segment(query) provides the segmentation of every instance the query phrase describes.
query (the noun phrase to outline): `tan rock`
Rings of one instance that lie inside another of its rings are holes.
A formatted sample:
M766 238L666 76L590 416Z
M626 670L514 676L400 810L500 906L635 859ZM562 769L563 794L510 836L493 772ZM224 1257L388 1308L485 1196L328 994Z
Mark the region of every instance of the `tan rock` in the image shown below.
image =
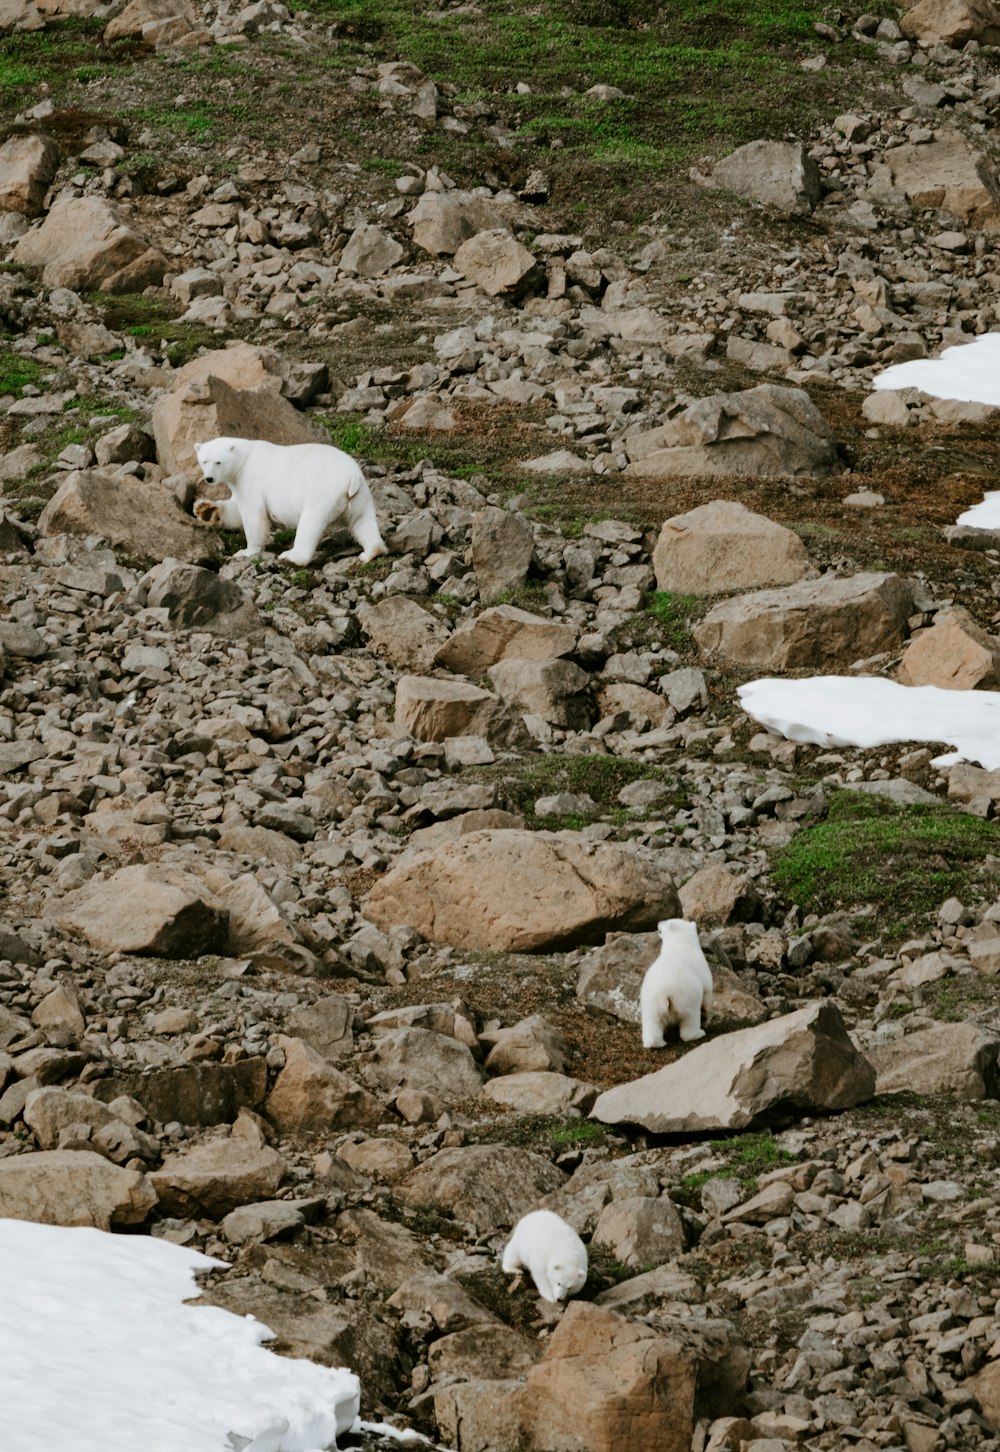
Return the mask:
M171 492L130 477L116 477L96 469L70 472L40 515L38 526L42 535L66 534L103 536L112 547L145 559L161 560L168 557L197 564L215 562L222 551L218 536L198 525L180 509Z
M49 287L66 287L77 291L125 289L111 285L116 273L150 252L150 244L129 226L115 207L97 196L57 200L41 223L23 236L14 249L13 258L17 262L42 268L42 282ZM157 252L153 273L158 269L160 281L167 266L166 258Z
M651 1074L602 1093L590 1116L608 1124L633 1123L657 1133L693 1133L708 1129L742 1129L769 1112L783 1110L806 1113L847 1108L866 1101L874 1094L875 1071L850 1040L838 1009L824 1000L763 1024L724 1035L698 1046L678 1060Z
M266 1101L265 1112L282 1133L329 1133L335 1130L363 1128L378 1122L381 1112L377 1100L354 1081L331 1065L304 1041L281 1035L278 1042L285 1054L285 1063Z
M731 661L756 669L816 668L828 670L901 647L907 637L907 620L914 610L910 584L898 575L869 572L849 577L826 576L780 589L762 591L720 602L692 631L700 652L716 652Z
M1000 12L992 0L920 0L917 4L907 10L900 20L900 28L905 36L929 44L943 44L960 51L971 39L982 45L1000 46Z
M387 1304L402 1312L427 1313L440 1332L446 1333L478 1325L496 1324L498 1318L464 1289L459 1283L447 1275L422 1274L408 1277L389 1298Z
M543 1196L557 1189L565 1181L562 1172L546 1157L518 1148L497 1144L474 1144L458 1148L440 1150L406 1176L396 1193L408 1203L430 1206L459 1220L471 1222L481 1234L510 1226Z
M728 1322L659 1319L656 1328L578 1299L568 1304L561 1320L547 1344L543 1360L529 1372L520 1403L523 1443L528 1452L652 1452L689 1452L697 1419L705 1411L713 1419L732 1409L744 1386L751 1357Z
M915 637L906 648L895 676L903 685L918 686L930 685L952 690L997 689L1000 684L1000 639L991 636L975 624L966 610L952 610L943 620L940 613L932 626Z
M390 1098L401 1090L418 1089L437 1096L447 1103L478 1098L482 1085L481 1077L468 1046L451 1037L425 1029L409 1027L381 1033L376 1041L375 1056L379 1081Z
M70 986L60 985L45 996L34 1010L31 1017L32 1023L43 1032L48 1043L57 1047L65 1047L79 1043L85 1032L86 1024L77 993Z
M355 1143L347 1143L340 1145L338 1156L360 1174L393 1182L413 1168L414 1160L412 1153L402 1144L392 1139L370 1139Z
M655 851L617 844L588 842L571 834L501 830L476 833L415 856L376 882L368 896L364 913L380 927L409 922L432 941L480 950L539 951L598 941L611 929L643 930L664 917L681 915L673 880Z
M43 210L46 191L56 172L60 156L59 147L51 137L38 133L10 136L0 147L0 212L14 212L30 218Z
M490 507L473 514L471 534L472 561L481 598L487 602L523 585L532 561L534 550L533 532L525 516L516 512Z
M357 227L351 234L342 252L339 264L340 272L365 277L382 276L403 257L404 248L384 229L372 224Z
M50 1225L89 1226L104 1230L141 1224L156 1204L157 1198L145 1174L116 1166L97 1153L81 1150L52 1150L9 1157L0 1162L0 1216Z
M450 632L446 622L405 595L393 595L372 603L362 603L357 610L358 621L367 639L370 650L398 670L420 674L427 672L433 667L437 655L446 648Z
M648 1269L673 1260L685 1250L684 1227L678 1210L667 1196L637 1196L616 1198L602 1211L593 1234L592 1243L607 1246L617 1262L630 1267Z
M148 1179L156 1192L161 1208L166 1214L197 1218L203 1216L218 1220L239 1206L273 1198L287 1170L286 1162L277 1152L265 1146L234 1135L229 1138L213 1140L164 1158L162 1167L151 1174Z
M299 411L278 392L281 380L273 379L255 386L233 385L224 377L204 372L205 365L228 368L227 353L240 351L234 348L193 360L204 367L185 378L183 368L172 391L159 397L153 409L153 430L160 464L168 474L182 472L200 480L201 475L195 454L195 444L219 436L266 440L275 444L330 443L330 435L318 422ZM230 369L237 376L253 376L254 369L237 366Z
M589 701L590 676L582 668L567 660L521 660L507 656L489 669L487 676L499 696L508 706L524 715L537 716L558 727L576 730L586 730L592 720L592 711Z
M491 1376L506 1378L523 1375L540 1359L541 1351L537 1340L502 1324L485 1324L451 1333L434 1341L429 1349L428 1360L432 1381L439 1383L448 1379L465 1381Z
M116 1117L105 1104L89 1095L71 1092L54 1086L46 1086L32 1091L27 1096L22 1117L33 1133L42 1150L53 1150L57 1148L62 1131L72 1124L88 1125L95 1131L115 1122Z
M198 878L180 868L145 864L122 868L106 879L92 882L61 899L51 915L66 931L76 934L99 949L177 958L195 957L221 948L226 938L226 914Z
M534 1014L507 1028L501 1029L492 1035L492 1045L484 1066L488 1073L505 1074L553 1070L561 1073L566 1068L570 1052L568 1044L561 1032L540 1015Z
M433 663L469 677L480 675L499 661L508 657L536 661L546 661L569 655L576 647L578 632L574 625L544 619L512 605L503 605L485 609L478 615L462 623L436 653Z
M931 1029L920 1030L871 1047L865 1052L876 1072L876 1091L878 1095L907 1092L923 1095L950 1094L967 1101L995 1097L998 1086L998 1056L1000 1041L996 1033L973 1023L938 1023Z
M711 865L696 872L681 888L679 894L685 917L697 922L725 924L736 921L744 922L752 921L760 916L761 902L756 888L749 878L719 865Z
M994 1431L1000 1431L1000 1360L990 1360L978 1372L966 1378L963 1385L977 1401L983 1418Z
M161 44L174 42L186 33L202 28L202 21L187 0L130 0L123 10L109 22L104 32L105 43L121 39L148 39L147 27L154 27ZM162 30L163 22L175 22L168 30Z
M506 1074L489 1082L483 1090L483 1096L494 1103L503 1105L517 1113L551 1116L586 1114L592 1106L598 1094L597 1087L558 1072L538 1071L527 1071Z
M447 1445L455 1448L459 1452L496 1452L521 1445L520 1400L524 1383L518 1379L500 1380L490 1378L451 1383L434 1390L434 1412L439 1434Z
M802 142L755 140L741 147L714 165L709 180L712 186L792 214L809 214L821 200L822 192L819 169Z
M505 227L479 232L461 244L454 256L454 267L490 296L519 294L528 288L540 273L539 264L533 254L512 236Z
M632 730L654 729L669 726L675 718L675 712L664 698L644 687L628 683L618 683L601 687L597 695L598 713L600 718L612 717L624 712L631 718Z
M347 999L337 993L325 993L316 1003L296 1009L285 1020L287 1030L291 1036L302 1040L328 1062L334 1062L350 1055L354 1047L353 1028L354 1009Z
M1000 192L995 175L985 156L977 151L958 129L942 128L929 143L920 145L909 143L885 152L885 159L894 184L915 207L944 209L969 226L992 231L1000 227L1000 212L996 199Z
M457 190L449 192L424 192L407 217L412 227L414 244L434 256L454 254L465 240L482 231L507 227L503 214L495 204L466 192Z
M681 593L705 594L792 584L811 574L811 564L803 542L793 531L751 511L736 501L715 500L664 522L652 556L658 590Z
M452 737L479 735L496 744L513 745L525 739L526 731L519 715L496 695L465 681L404 674L397 682L395 704L395 725L419 740L428 741L445 741Z

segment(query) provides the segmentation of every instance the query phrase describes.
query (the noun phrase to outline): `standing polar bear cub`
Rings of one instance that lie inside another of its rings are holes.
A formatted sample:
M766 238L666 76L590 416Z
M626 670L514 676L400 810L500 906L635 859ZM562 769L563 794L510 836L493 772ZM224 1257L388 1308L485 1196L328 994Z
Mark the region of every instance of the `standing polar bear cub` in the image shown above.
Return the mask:
M688 1042L705 1036L700 1020L702 1011L711 1012L713 997L712 973L700 946L696 923L677 918L660 921L658 925L661 941L660 953L646 972L640 990L640 1005L643 1048L665 1047L664 1028L678 1023L680 1040Z
M312 444L281 446L266 441L219 437L196 446L197 460L207 483L224 483L230 487L232 497L221 501L197 499L193 513L205 523L231 528L243 527L247 545L236 557L255 556L267 546L272 526L277 525L296 530L293 546L278 557L300 566L311 563L323 534L334 525L348 529L362 548L361 562L367 562L387 552L378 527L374 502L360 467L349 455L330 445Z
M555 1212L540 1209L524 1216L517 1223L503 1255L502 1268L507 1273L525 1269L529 1272L540 1295L546 1301L558 1303L582 1289L588 1274L587 1249L574 1229Z

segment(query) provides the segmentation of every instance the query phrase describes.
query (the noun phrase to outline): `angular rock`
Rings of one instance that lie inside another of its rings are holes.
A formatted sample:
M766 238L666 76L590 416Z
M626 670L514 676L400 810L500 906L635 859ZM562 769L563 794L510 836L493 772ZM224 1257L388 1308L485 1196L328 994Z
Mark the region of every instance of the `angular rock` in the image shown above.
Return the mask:
M876 1073L876 1091L878 1095L901 1092L929 1095L950 1094L964 1100L996 1098L998 1094L998 1056L1000 1040L995 1032L972 1023L938 1023L931 1029L923 1029L872 1047L865 1052Z
M98 1131L115 1122L116 1116L102 1103L89 1095L70 1092L50 1085L32 1091L27 1095L22 1117L43 1150L57 1149L61 1132L70 1125L85 1124Z
M42 535L68 534L101 536L114 548L145 559L161 560L167 557L196 564L211 563L221 555L221 545L215 534L197 525L192 518L183 512L170 492L131 477L116 477L96 469L71 471L40 515L37 526Z
M673 879L655 851L616 844L587 842L571 834L503 830L477 833L417 855L376 882L368 896L364 912L374 923L387 927L400 922L411 924L432 941L478 950L542 951L598 941L611 929L643 930L665 917L681 915Z
M701 398L657 429L626 439L626 451L630 461L625 472L631 476L655 479L725 475L778 476L794 475L826 476L842 472L830 429L809 396L801 389L764 383L750 390Z
M510 1226L543 1196L559 1188L564 1182L564 1174L545 1157L522 1149L498 1144L474 1144L459 1148L440 1150L410 1173L399 1185L396 1193L408 1203L430 1206L459 1220L470 1222L481 1233L493 1232Z
M204 629L213 634L239 639L263 628L263 623L255 605L238 585L212 571L166 558L144 576L138 587L146 592L147 607L166 609L171 624L187 629Z
M487 1324L452 1333L434 1341L429 1351L428 1360L432 1380L438 1383L452 1378L464 1381L488 1376L513 1377L525 1374L538 1360L541 1354L537 1341L510 1327L499 1324Z
M658 590L691 594L705 594L792 584L808 576L813 570L804 544L796 533L751 511L736 501L716 500L664 521L652 557Z
M508 656L490 668L487 675L499 697L509 706L523 714L538 716L555 726L570 729L587 729L593 716L588 699L590 676L573 662L565 660L522 660Z
M530 251L514 238L505 227L479 232L461 244L454 256L454 267L490 296L522 294L539 277L541 270L536 259Z
M188 1126L206 1126L235 1121L241 1108L258 1109L263 1103L267 1086L266 1060L260 1056L252 1056L231 1064L203 1063L163 1067L145 1072L117 1074L96 1081L95 1092L99 1099L108 1103L123 1095L136 1099L151 1118L166 1123L176 1121Z
M801 142L756 140L741 147L714 165L710 175L710 185L738 196L763 203L784 212L801 215L810 213L822 199L822 187L818 166Z
M281 1035L277 1041L285 1054L285 1062L266 1101L265 1112L282 1133L329 1133L335 1130L362 1128L377 1123L381 1116L379 1105L372 1095L331 1065L304 1041Z
M546 661L569 655L576 647L578 632L574 625L544 619L510 604L484 609L480 614L463 622L436 652L433 663L462 675L477 676L507 657L533 661Z
M99 197L76 197L57 201L40 224L24 235L16 245L13 256L16 262L42 268L42 283L49 287L65 287L79 292L97 290L108 292L135 290L160 282L167 267L167 260L125 222L116 207ZM137 287L134 277L121 281L124 270L141 262L145 267L145 278Z
M686 917L699 923L721 923L753 921L760 916L761 906L760 897L752 881L745 876L720 865L713 865L700 869L680 889L679 897Z
M530 1371L519 1405L525 1452L661 1452L690 1452L696 1423L703 1413L714 1419L736 1408L752 1358L729 1322L659 1318L656 1328L578 1299L570 1303L546 1346L544 1359Z
M439 1331L447 1333L479 1325L496 1324L498 1318L465 1290L457 1281L446 1275L423 1274L410 1277L389 1297L387 1304L397 1310L428 1314Z
M395 669L420 674L430 671L439 652L446 647L449 637L449 628L444 621L407 596L393 595L373 603L362 603L357 610L358 621L368 641L369 649L376 655L387 660Z
M647 1269L673 1260L685 1250L684 1228L679 1212L667 1196L660 1197L638 1196L616 1198L602 1211L592 1237L592 1244L606 1245L617 1262L636 1268Z
M195 875L171 866L137 865L120 869L107 879L87 884L58 903L52 915L61 927L101 949L164 957L192 958L220 949L226 940L226 915Z
M940 612L933 625L910 641L903 655L895 676L903 685L918 686L930 685L952 690L997 689L1000 685L1000 640L978 627L966 610L952 609L947 612Z
M385 1092L391 1097L403 1089L417 1089L440 1097L446 1103L477 1098L483 1084L469 1047L448 1036L419 1028L402 1028L378 1036L375 1052L378 1076Z
M28 217L36 216L43 210L45 194L56 173L60 156L59 147L51 137L38 133L26 135L12 135L0 147L0 212L13 212Z
M899 22L902 33L909 38L931 45L942 44L959 51L971 40L983 45L1000 46L1000 11L991 0L918 0L917 4L906 11Z
M518 1113L559 1117L567 1115L586 1114L592 1106L599 1092L594 1086L558 1072L529 1071L506 1074L487 1083L482 1095L494 1103L504 1105Z
M395 725L421 741L445 741L453 737L476 735L498 745L514 745L525 739L526 731L519 715L497 696L465 681L406 675L397 682L395 704Z
M715 652L732 661L757 669L812 668L829 671L886 651L898 650L906 640L908 619L914 610L911 584L898 575L871 572L848 577L826 576L787 587L733 598L716 605L692 631L702 653Z
M533 1071L565 1071L569 1055L569 1046L561 1032L540 1015L534 1014L508 1028L501 1029L492 1035L492 1045L484 1066L489 1074L515 1074Z
M894 185L915 207L944 209L970 227L994 230L1000 225L999 188L996 176L985 155L977 151L958 129L941 128L927 144L908 144L885 151L885 160Z
M839 1011L825 1000L755 1027L727 1034L695 1048L678 1061L640 1079L608 1090L596 1102L590 1116L607 1124L636 1123L655 1133L692 1133L712 1129L734 1130L795 1113L823 1112L852 1107L873 1097L876 1071L850 1040Z
M434 1389L434 1412L439 1434L447 1445L455 1448L459 1452L496 1452L521 1446L520 1399L524 1385L521 1380L477 1379L452 1383Z
M404 249L389 233L375 225L365 225L354 229L343 250L339 264L341 272L367 277L382 276L404 256Z
M534 542L531 526L525 517L519 513L492 507L477 511L473 516L471 536L472 560L481 597L488 601L523 585L533 558Z
M273 1198L288 1168L280 1154L264 1145L234 1135L229 1138L213 1140L165 1157L161 1168L151 1173L149 1180L157 1195L160 1207L166 1214L197 1218L203 1216L217 1220L241 1206Z
M412 227L414 244L434 256L450 255L456 252L464 241L483 231L508 228L502 213L491 201L457 190L449 192L425 192L406 216Z
M104 32L105 43L120 39L139 39L156 48L174 43L191 32L202 28L201 20L187 0L129 0L128 4L109 23Z
M286 1020L286 1028L291 1036L302 1040L323 1058L331 1062L349 1056L354 1047L353 1030L354 1009L347 999L335 993L327 993L315 1003L296 1009Z
M147 1177L139 1172L114 1165L100 1155L88 1150L52 1150L9 1157L0 1162L0 1216L50 1225L87 1226L108 1230L141 1224L158 1201Z

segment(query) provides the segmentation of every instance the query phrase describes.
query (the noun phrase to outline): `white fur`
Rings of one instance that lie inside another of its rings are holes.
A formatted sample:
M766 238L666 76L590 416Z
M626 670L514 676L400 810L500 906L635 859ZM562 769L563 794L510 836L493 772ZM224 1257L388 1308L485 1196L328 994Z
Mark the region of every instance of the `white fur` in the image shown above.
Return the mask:
M582 1289L588 1274L587 1250L576 1231L558 1215L548 1210L539 1210L527 1214L518 1221L504 1252L502 1263L503 1271L510 1273L524 1268L529 1272L540 1295L546 1301L558 1303Z
M700 946L696 924L679 918L661 921L658 925L661 941L660 953L645 973L640 992L642 1043L645 1048L665 1047L664 1030L668 1025L678 1024L680 1040L687 1042L705 1037L700 1021L702 1011L711 1012L713 997L713 983L711 971Z
M267 545L272 525L296 529L293 546L278 557L300 566L311 563L324 532L336 525L347 528L362 548L361 562L367 562L387 552L378 527L374 502L360 466L348 455L335 447L321 444L277 445L264 441L219 437L196 446L196 456L207 483L227 483L232 496L224 501L197 500L193 512L205 522L228 528L243 527L247 544L237 557L258 555Z

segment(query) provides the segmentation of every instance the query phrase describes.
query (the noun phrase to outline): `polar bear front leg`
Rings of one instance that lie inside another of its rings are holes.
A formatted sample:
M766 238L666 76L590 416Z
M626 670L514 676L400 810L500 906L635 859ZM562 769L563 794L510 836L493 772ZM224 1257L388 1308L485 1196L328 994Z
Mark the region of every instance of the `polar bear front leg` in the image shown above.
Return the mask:
M253 557L264 551L269 541L270 533L270 521L266 510L261 504L253 508L240 509L241 522L247 541L246 548L237 552L234 558Z
M235 496L231 495L225 499L216 500L204 499L196 500L193 510L195 516L205 524L233 531L241 527L242 519Z
M280 554L279 559L300 566L308 565L314 557L329 520L329 511L324 507L306 507L300 516L292 548Z

